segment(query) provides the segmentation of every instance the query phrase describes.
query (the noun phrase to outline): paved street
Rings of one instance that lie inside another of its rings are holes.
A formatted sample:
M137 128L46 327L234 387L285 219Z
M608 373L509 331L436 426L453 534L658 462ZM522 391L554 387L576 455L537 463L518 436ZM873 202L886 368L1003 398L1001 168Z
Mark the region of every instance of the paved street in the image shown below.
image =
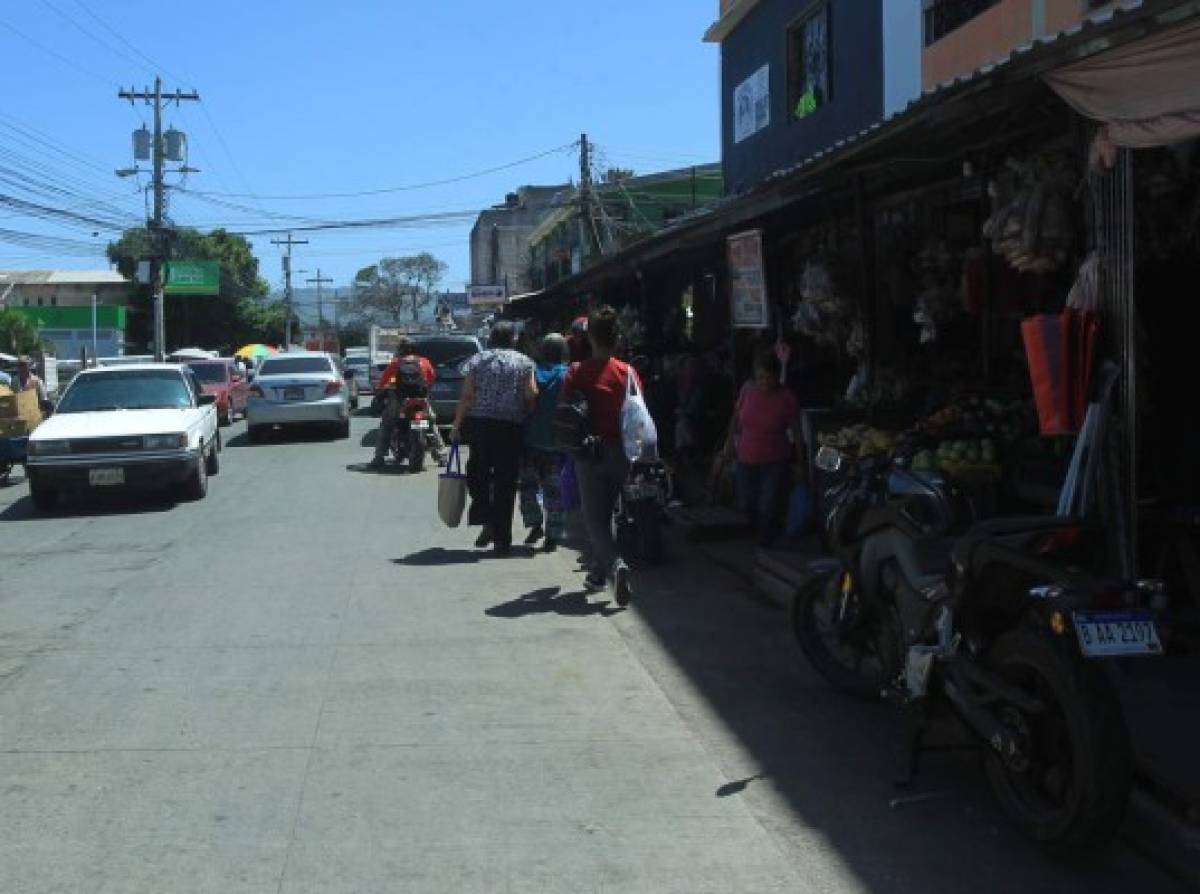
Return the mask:
M917 790L935 798L889 808L895 718L880 706L850 703L830 692L797 657L778 613L713 565L675 563L642 578L634 607L618 612L602 596L584 597L570 554L494 560L472 550L473 530L445 531L434 511L435 477L363 474L373 420L359 418L349 442L302 436L251 447L240 423L228 431L221 473L199 504L119 499L67 506L54 517L34 516L22 482L0 491L0 890L15 892L396 892L1002 892L1179 891L1146 860L1118 845L1110 856L1075 867L1050 862L1011 833L995 811L970 756L932 757Z

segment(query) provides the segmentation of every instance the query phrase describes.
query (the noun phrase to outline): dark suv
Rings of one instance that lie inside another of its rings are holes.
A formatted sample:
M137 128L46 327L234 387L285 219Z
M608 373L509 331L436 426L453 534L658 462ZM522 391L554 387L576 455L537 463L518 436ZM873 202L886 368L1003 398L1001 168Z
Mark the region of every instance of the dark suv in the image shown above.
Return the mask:
M435 367L437 378L430 392L430 401L440 426L447 427L452 424L465 377L462 368L466 361L483 350L479 339L471 335L446 335L422 336L414 339L416 353L429 359Z

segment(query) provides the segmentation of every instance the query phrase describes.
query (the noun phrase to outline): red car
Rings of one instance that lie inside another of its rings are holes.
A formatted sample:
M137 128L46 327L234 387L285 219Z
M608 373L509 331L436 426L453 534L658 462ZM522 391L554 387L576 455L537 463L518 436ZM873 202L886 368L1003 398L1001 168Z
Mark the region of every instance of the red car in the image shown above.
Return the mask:
M193 370L205 393L215 395L217 399L216 405L220 424L224 426L231 424L238 413L244 415L249 391L249 386L231 358L220 358L209 360L190 360L185 363Z

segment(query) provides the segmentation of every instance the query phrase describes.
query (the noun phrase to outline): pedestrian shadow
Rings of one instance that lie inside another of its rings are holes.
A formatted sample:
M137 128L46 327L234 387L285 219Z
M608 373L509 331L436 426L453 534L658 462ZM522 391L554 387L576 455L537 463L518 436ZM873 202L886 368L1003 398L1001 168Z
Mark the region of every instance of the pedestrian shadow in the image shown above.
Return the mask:
M417 567L431 567L458 564L471 564L479 562L482 558L486 558L489 554L481 551L457 549L447 549L440 547L434 547L409 554L404 557L391 560L393 564Z
M588 601L586 592L581 590L562 594L561 587L555 586L531 591L520 596L513 600L486 609L484 613L491 617L511 619L519 618L534 614L553 613L566 616L581 617L592 615L607 617L621 613L616 609L611 609L608 601L592 603Z
M372 448L377 444L379 435L378 428L372 428L363 434L360 440L360 446L366 448Z
M356 472L365 474L384 475L403 475L414 474L407 466L394 463L388 463L381 467L374 467L370 466L369 462L348 463L345 467L347 471Z

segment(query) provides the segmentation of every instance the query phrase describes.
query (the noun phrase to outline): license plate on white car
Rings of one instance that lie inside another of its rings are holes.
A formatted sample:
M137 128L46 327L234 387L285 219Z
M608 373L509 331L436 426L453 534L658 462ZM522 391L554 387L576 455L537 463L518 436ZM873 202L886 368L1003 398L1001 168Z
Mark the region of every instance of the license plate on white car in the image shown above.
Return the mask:
M1081 651L1087 657L1106 657L1160 655L1163 651L1154 620L1150 611L1078 611L1073 613L1073 621Z
M125 481L124 472L123 468L98 468L89 470L89 484L92 486L116 486L123 485Z
M304 400L304 389L301 387L288 387L283 389L283 396L285 400Z

